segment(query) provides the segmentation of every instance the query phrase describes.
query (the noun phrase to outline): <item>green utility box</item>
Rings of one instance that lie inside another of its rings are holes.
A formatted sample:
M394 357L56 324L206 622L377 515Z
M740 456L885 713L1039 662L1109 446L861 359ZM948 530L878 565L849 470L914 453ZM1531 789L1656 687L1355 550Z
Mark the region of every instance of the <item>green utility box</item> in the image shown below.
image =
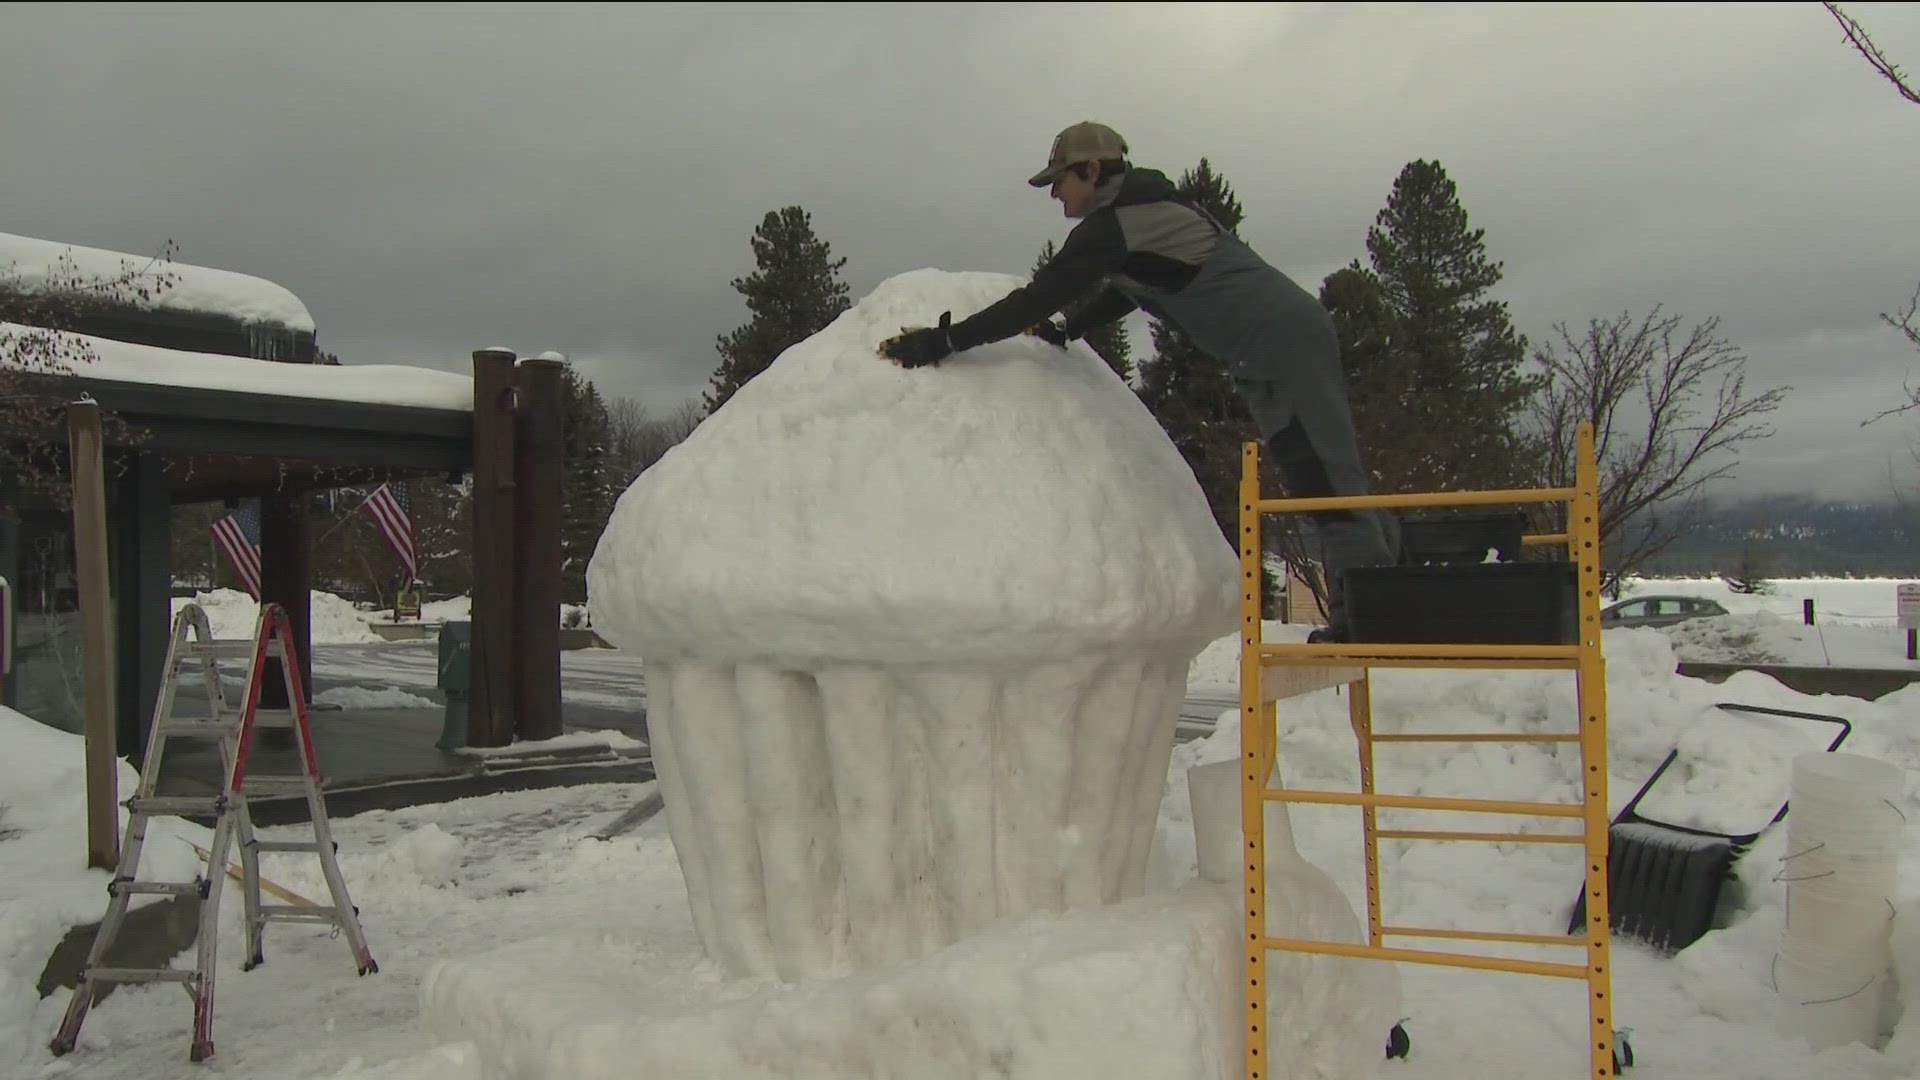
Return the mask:
M448 621L443 623L438 636L438 686L445 694L445 711L442 734L436 745L445 751L466 747L468 734L468 715L471 680L471 657L472 625L471 621Z

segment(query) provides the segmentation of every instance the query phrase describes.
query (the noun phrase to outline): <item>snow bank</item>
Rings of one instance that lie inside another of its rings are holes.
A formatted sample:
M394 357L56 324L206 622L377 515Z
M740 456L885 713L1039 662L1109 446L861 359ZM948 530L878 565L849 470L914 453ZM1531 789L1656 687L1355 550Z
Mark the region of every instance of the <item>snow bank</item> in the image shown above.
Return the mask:
M1191 657L1235 624L1237 565L1190 470L1135 394L1084 344L1064 352L1026 336L972 351L933 369L901 370L877 356L877 344L903 327L976 312L1022 282L1010 276L922 271L893 277L822 331L788 350L623 494L588 568L590 601L599 633L647 658L651 741L696 923L714 958L736 975L818 976L926 955L1002 917L1107 903L1139 894L1149 854L1153 814Z
M0 283L31 292L44 288L50 275L68 279L76 272L83 277L111 281L130 271L169 276L172 282L148 300L130 299L135 305L149 308L210 313L250 323L266 323L297 331L312 332L316 325L304 304L291 291L269 281L230 271L173 262L161 263L153 258L0 233Z
M225 588L196 593L191 599L177 597L172 600L172 619L187 602L199 605L207 616L211 631L217 639L241 638L250 639L254 636L259 618L259 603L245 592ZM351 603L335 594L310 590L310 628L312 644L336 644L377 643L385 640L369 627L365 618Z
M441 964L423 984L423 1003L444 1039L475 1042L491 1076L500 1080L612 1080L640 1076L665 1080L905 1077L1030 1080L1187 1080L1234 1077L1244 1068L1237 886L1193 882L1176 892L1124 902L1098 911L1038 917L976 935L927 959L841 980L795 987L727 984L669 976L671 965L634 966L632 957L582 939L516 946L480 961ZM1358 1080L1376 1069L1393 1010L1342 997L1338 986L1289 980L1273 997L1274 1054L1295 1080ZM1312 918L1295 918L1289 929L1326 935Z
M603 748L610 750L638 750L644 748L645 744L614 728L593 731L577 730L543 740L515 740L507 745L499 747L460 747L455 753L483 758L516 756L535 751L555 751Z
M1778 664L1800 666L1917 669L1920 662L1906 660L1906 634L1890 619L1884 622L1843 622L1820 616L1814 625L1806 625L1797 612L1790 617L1760 612L1694 619L1665 628L1680 659L1708 662Z
M50 334L86 352L66 351L71 360L60 373L88 379L323 400L406 406L415 408L470 411L473 404L471 376L411 366L362 364L346 365L295 364L228 355L182 351L58 331L49 332L0 321L0 332Z
M313 699L316 704L333 706L345 709L437 709L441 707L438 702L395 688L372 689L361 687L337 687L314 695Z
M36 986L52 950L70 928L99 920L106 912L109 871L87 869L84 740L0 706L0 848L0 1074L17 1064L43 1057L68 994L60 992L43 1003ZM200 864L186 841L208 846L208 831L175 818L156 818L150 825L139 879L192 881ZM118 765L118 794L123 800L137 791L138 773L123 760ZM151 896L135 896L131 905L137 908L156 900ZM120 809L117 828L124 831L128 811Z
M1805 600L1814 600L1817 619L1824 621L1877 623L1891 628L1896 618L1896 586L1909 578L1781 578L1765 581L1763 593L1735 593L1720 578L1634 578L1623 583L1622 598L1638 595L1684 595L1717 600L1733 614L1768 614L1799 621Z

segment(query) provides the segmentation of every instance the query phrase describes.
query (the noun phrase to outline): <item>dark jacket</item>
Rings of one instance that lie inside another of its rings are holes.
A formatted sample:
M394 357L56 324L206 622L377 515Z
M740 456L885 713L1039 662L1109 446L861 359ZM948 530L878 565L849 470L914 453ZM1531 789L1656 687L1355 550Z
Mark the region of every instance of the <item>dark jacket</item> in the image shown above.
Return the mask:
M1055 257L1037 271L1031 282L951 329L950 343L957 352L1013 336L1104 286L1088 309L1066 323L1069 336L1078 337L1140 309L1180 329L1199 346L1223 362L1237 380L1294 382L1288 374L1340 379L1337 338L1331 320L1315 298L1271 266L1177 191L1162 172L1135 168L1123 173L1111 198L1075 225Z

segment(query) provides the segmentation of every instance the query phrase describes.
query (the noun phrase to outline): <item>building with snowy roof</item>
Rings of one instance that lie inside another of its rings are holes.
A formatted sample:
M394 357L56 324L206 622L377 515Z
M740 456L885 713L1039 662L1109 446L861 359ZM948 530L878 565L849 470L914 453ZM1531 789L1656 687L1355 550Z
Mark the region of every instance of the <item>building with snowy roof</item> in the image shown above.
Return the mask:
M161 679L172 617L172 507L194 503L258 501L259 594L289 611L311 693L309 502L318 492L418 477L474 474L483 429L509 444L480 467L514 473L514 429L558 423L559 364L515 363L511 353L493 353L489 370L522 393L489 393L486 415L476 415L476 377L408 365L319 363L314 318L296 295L281 285L240 273L0 233L0 374L11 397L0 417L0 436L16 451L0 480L0 573L12 586L16 634L13 668L0 701L69 731L81 727L80 640L72 517L55 494L19 466L28 447L47 465L39 479L67 485L67 404L87 396L99 403L106 426L108 525L117 683L115 709L121 754L139 753ZM518 514L511 496L474 520L508 568L486 586L514 595L515 528L558 551L557 521L540 519L537 498ZM493 654L545 645L537 635L517 637ZM479 717L474 742L506 741ZM533 462L560 480L557 449ZM557 671L551 695L552 726L558 727ZM264 688L268 705L280 704L271 679ZM557 562L549 611L558 609ZM475 595L476 631L487 606ZM526 602L545 599L535 586Z
M0 321L40 325L35 309L57 306L64 329L90 336L183 351L309 363L316 358L315 323L304 303L287 288L260 278L221 269L178 263L159 255L143 256L55 242L0 232Z

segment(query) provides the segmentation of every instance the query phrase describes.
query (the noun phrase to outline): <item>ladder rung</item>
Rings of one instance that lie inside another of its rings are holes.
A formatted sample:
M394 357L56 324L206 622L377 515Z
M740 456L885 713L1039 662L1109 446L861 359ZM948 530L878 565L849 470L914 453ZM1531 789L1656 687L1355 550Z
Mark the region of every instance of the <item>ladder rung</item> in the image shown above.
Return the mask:
M1433 965L1559 977L1585 980L1588 976L1588 967L1580 965L1509 959L1476 954L1404 949L1285 938L1263 938L1261 944L1265 949Z
M110 892L132 895L141 895L200 896L203 888L199 882L183 883L173 882L116 880L109 885Z
M160 733L165 738L220 738L238 734L238 725L236 721L184 720L167 720L162 722Z
M184 646L178 657L183 661L199 661L211 656L218 659L241 658L251 658L255 651L255 641L250 638L228 638L201 642L189 640ZM283 653L279 640L270 638L267 644L267 657L279 657Z
M1521 816L1582 817L1587 812L1581 804L1520 802L1459 798L1294 790L1288 789L1270 789L1262 792L1266 801L1333 805L1504 814Z
M255 707L254 722L256 728L290 729L296 726L296 715L291 709L272 709Z
M1417 937L1422 938L1539 945L1545 946L1586 948L1589 944L1584 938L1572 939L1565 935L1556 936L1535 934L1445 929L1431 929L1381 926L1379 933L1384 936Z
M1377 734L1370 737L1373 743L1441 743L1534 744L1577 743L1581 741L1581 735L1559 733L1525 734L1473 733L1469 734Z
M303 775L270 775L262 776L247 774L243 781L243 792L247 797L306 796L309 792L309 780Z
M1326 666L1340 666L1342 661L1351 664L1359 660L1435 659L1470 663L1474 661L1535 660L1578 661L1580 654L1580 646L1564 644L1474 644L1355 642L1350 643L1296 644L1283 643L1260 645L1260 652L1265 662L1317 659Z
M1576 670L1580 665L1579 659L1561 658L1532 658L1499 656L1495 657L1399 658L1353 658L1347 662L1374 668L1457 670L1463 668L1518 670ZM1304 661L1310 663L1324 663L1322 659Z
M335 909L292 905L261 905L258 910L259 917L264 920L326 924L336 924L344 921Z
M194 796L133 796L126 801L131 813L152 816L192 816L201 817L218 815L222 802L216 797Z
M309 853L318 854L322 852L322 845L317 841L255 841L255 850L264 853Z
M191 970L166 969L114 968L99 967L86 969L82 977L98 982L134 983L147 982L195 982L198 978L198 972Z
M1580 495L1578 487L1510 489L1398 493L1358 496L1338 496L1268 499L1258 499L1255 509L1262 513L1307 513L1366 508L1462 507L1471 506L1533 504L1571 501Z
M1376 830L1375 839L1430 841L1477 841L1501 843L1546 843L1580 845L1586 843L1586 837L1580 834L1542 833L1458 832L1409 830Z

